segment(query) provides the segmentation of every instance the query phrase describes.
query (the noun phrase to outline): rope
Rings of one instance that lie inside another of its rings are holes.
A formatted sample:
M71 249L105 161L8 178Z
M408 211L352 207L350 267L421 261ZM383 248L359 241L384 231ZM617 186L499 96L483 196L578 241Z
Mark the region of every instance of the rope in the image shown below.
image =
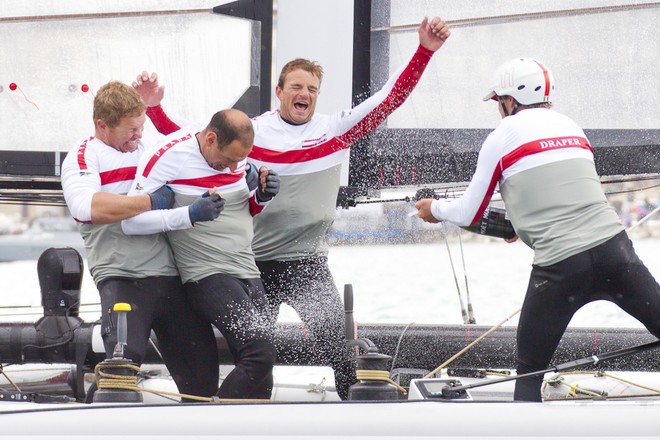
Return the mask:
M636 223L637 224L632 225L626 229L626 232L630 231L645 222L660 210L660 206L659 206L649 213Z
M598 398L604 400L623 399L633 399L649 397L660 397L660 393L658 394L642 394L626 395L604 396ZM587 396L582 397L572 396L567 397L562 397L544 398L543 400L548 402L553 401L566 401L589 400L593 400L593 397Z
M398 356L402 340L409 328L415 322L410 322L403 330L400 335L398 339L398 340L392 360L392 363L391 372L395 367Z
M576 398L578 393L593 397L602 398L607 396L607 394L591 391L581 387L576 384L570 384L563 378L559 378L558 382L568 387L569 388L568 395Z
M471 300L468 282L467 271L464 256L464 252L462 244L462 230L459 230L458 236L463 269L466 292L467 310L468 324L476 324L476 320L474 316L473 308Z
M104 389L124 389L137 390L137 375L128 375L107 373L102 369L126 369L135 371L136 373L139 372L139 367L128 363L122 364L104 365L100 363L95 366L95 374L96 384L99 390Z
M12 381L12 380L6 373L2 365L0 365L0 373L5 377L9 384L10 384L14 387L16 391L21 392L23 392L22 391L18 385Z
M480 336L446 361L435 369L423 377L425 378L429 378L435 375L439 371L457 358L477 343L500 327L510 319L521 311L521 308L518 309L510 314L510 315Z
M459 284L454 266L450 248L447 237L447 233L446 222L442 222L443 228L443 234L445 243L452 272L457 290L463 323L467 325L469 321L467 311L464 305L460 289Z
M606 373L600 373L601 376L609 377L611 378L630 385L640 388L655 392L656 393L660 394L660 389L655 388L647 386L622 378Z
M124 364L106 365L98 364L95 368L96 382L98 389L122 389L143 392L147 392L161 396L172 396L204 402L221 403L256 403L273 402L269 399L235 399L211 397L205 397L164 391L138 387L137 385L138 375L114 374L103 371L103 369L126 369L135 371L137 373L141 369L137 366L132 364Z
M581 8L566 9L502 15L450 20L444 22L453 29L464 27L470 27L484 25L516 22L520 21L535 20L562 17L567 17L624 11L637 10L659 7L660 2L651 2L647 3L642 3L626 5L615 5ZM404 32L416 30L419 24L403 24L398 25L375 27L371 29L371 32Z
M603 397L616 398L620 396L603 396L597 393L592 392L566 382L564 375L585 375L603 377L607 377L638 388L650 391L657 394L652 394L649 396L660 395L660 389L655 388L625 379L605 372L583 371L568 371L544 381L542 390L544 390L550 382L557 382L569 387L569 392L573 395L578 392L588 395ZM619 397L627 397L625 394Z
M380 381L389 383L393 385L401 392L405 394L408 392L405 389L395 382L390 379L388 371L380 370L356 370L356 376L358 380L369 381Z

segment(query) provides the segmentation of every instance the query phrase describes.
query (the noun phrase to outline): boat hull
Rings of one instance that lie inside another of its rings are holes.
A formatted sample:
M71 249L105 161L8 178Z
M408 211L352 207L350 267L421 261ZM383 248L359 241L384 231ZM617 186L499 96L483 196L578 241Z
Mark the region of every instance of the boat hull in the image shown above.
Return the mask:
M133 438L147 435L154 439L164 435L169 439L190 438L194 436L208 436L214 438L249 438L272 439L321 437L325 440L363 438L467 438L471 439L557 437L586 438L626 438L643 437L654 438L657 434L657 417L660 412L660 402L647 401L567 402L540 403L496 402L489 403L423 400L419 401L315 403L198 404L160 405L59 405L16 404L0 407L0 419L3 423L3 434L8 436L29 435L33 438L76 435L93 437L102 433L113 438Z

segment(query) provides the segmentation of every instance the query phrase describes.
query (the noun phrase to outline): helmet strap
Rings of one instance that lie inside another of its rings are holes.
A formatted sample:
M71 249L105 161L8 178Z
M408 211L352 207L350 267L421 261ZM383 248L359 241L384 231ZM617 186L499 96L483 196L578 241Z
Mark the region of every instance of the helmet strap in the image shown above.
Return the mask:
M506 117L511 115L515 115L520 107L521 107L520 103L513 98L514 104L511 112L509 113L506 106L505 101L502 97L498 96L497 95L498 101L503 111L504 117Z
M498 101L502 109L505 118L506 117L510 115L506 107L505 102L503 98L497 95Z
M511 115L515 115L520 107L520 105L514 98L514 105L512 109Z

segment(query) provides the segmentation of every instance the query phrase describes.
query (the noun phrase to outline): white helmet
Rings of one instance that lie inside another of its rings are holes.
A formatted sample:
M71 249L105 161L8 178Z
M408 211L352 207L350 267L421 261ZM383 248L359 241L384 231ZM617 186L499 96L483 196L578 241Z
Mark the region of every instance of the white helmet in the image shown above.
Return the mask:
M538 61L530 58L516 58L505 63L498 68L494 76L489 93L482 99L485 101L501 96L512 96L516 101L522 105L529 105L539 103L552 102L552 98L554 91L554 78L552 73L545 65Z

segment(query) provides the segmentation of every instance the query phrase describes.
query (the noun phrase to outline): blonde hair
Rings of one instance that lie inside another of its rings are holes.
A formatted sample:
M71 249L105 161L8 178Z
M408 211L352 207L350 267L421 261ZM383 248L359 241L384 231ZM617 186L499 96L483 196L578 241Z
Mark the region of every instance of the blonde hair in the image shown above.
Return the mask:
M283 89L284 85L285 77L292 71L300 69L308 72L319 78L319 83L321 83L323 78L323 68L316 62L301 58L297 58L289 62L282 68L278 81L278 86Z
M95 97L93 107L93 118L94 122L100 119L104 121L108 127L113 128L118 126L122 118L127 116L132 117L139 116L145 112L147 107L137 92L130 86L118 81L110 81L99 89Z

